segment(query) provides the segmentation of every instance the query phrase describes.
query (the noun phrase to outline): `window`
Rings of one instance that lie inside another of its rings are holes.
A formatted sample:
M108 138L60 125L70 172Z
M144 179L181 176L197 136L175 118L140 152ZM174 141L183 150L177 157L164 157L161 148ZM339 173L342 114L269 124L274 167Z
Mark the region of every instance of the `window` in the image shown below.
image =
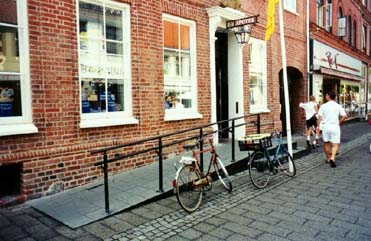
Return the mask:
M323 0L316 0L316 23L317 25L322 27L323 25Z
M325 25L326 31L331 32L332 22L332 5L331 0L327 0L327 3L325 8L326 14L326 20Z
M18 134L34 133L38 131L36 127L32 124L31 101L31 93L29 67L28 33L27 4L27 0L0 0L0 90L0 136Z
M346 17L343 16L343 13L342 8L339 7L338 14L338 38L341 39L346 35Z
M250 55L249 62L250 60L249 67L249 74L250 96L250 112L254 113L267 110L267 73L266 46L266 42L262 40L251 38L249 42L249 47Z
M352 33L352 47L356 48L356 43L357 37L356 39L357 35L356 37L357 32L356 34L357 27L355 19L353 22Z
M369 49L368 54L371 55L371 31L370 29L368 41Z
M362 50L365 51L366 51L367 34L367 27L364 25L362 25Z
M78 5L79 19L79 74L81 86L81 122L80 127L84 128L93 127L139 123L132 116L131 96L130 45L130 26L129 5L114 2L106 0L99 1L80 1Z
M349 45L353 44L352 43L352 23L350 15L348 16L347 17L347 32L348 40L347 40Z
M295 13L296 13L296 0L284 0L284 9L291 11Z
M196 118L202 117L197 113L197 93L196 70L196 44L195 22L176 17L165 14L163 16L163 52L164 96L165 120L174 120Z

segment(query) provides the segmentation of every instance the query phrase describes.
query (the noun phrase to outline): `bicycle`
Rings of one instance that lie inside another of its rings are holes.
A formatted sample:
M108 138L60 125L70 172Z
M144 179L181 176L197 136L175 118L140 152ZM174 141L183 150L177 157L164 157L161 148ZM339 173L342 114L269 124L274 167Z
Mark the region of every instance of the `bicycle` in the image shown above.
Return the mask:
M251 135L247 136L241 140L239 140L240 149L245 150L253 151L250 157L250 152L249 154L248 169L249 167L249 174L251 181L256 188L261 189L267 186L272 175L276 175L280 172L284 173L288 176L293 177L296 175L296 167L292 157L287 150L282 144L282 133L278 132L275 132L271 134L261 134ZM272 139L274 136L276 138L277 144L274 155L272 157L268 149L270 147L272 147Z
M187 150L192 150L192 156L182 156L180 161L181 165L177 170L175 178L172 183L178 202L183 209L189 213L194 211L199 208L200 204L201 204L204 191L211 190L213 180L211 176L212 174L212 166L214 169L216 174L226 190L231 193L232 189L232 184L229 178L229 175L224 165L218 155L213 144L213 137L206 139L210 142L210 147L201 151L197 151L193 150L204 140L197 140L196 144L183 146ZM206 174L201 171L198 158L198 155L206 152L210 152L211 156L209 165Z

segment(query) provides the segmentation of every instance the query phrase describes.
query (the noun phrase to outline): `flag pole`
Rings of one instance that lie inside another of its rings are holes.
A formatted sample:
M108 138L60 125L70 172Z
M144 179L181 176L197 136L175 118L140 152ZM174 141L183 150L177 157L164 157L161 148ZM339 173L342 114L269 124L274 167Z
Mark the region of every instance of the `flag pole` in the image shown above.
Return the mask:
M286 118L287 140L288 152L289 152L291 156L293 156L292 145L291 127L290 118L290 106L289 102L288 83L287 75L286 56L286 51L284 35L283 19L282 0L280 0L279 3L279 20L281 47L283 75L284 94L285 110ZM290 172L292 169L291 164L290 166Z

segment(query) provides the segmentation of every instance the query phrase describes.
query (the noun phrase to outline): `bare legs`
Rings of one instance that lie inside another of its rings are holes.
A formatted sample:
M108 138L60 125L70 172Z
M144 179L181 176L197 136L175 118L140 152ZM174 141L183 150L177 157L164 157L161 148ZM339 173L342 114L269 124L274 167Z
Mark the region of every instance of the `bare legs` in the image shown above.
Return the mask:
M335 164L335 158L339 148L339 144L337 143L325 142L324 144L324 148L327 160L328 163L331 159Z

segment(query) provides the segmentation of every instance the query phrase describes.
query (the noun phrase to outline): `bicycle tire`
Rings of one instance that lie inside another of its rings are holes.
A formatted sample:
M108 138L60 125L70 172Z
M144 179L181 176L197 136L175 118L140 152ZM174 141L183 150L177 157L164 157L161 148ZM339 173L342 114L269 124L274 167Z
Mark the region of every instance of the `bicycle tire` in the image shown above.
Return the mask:
M250 179L252 183L256 188L261 189L267 186L268 185L271 174L270 168L270 164L269 160L265 157L264 153L260 151L255 151L257 152L254 152L251 158L251 160L249 164L249 173Z
M215 170L219 179L223 185L225 189L229 192L233 191L232 190L232 184L230 180L229 175L224 165L220 159L219 157L216 157L214 165Z
M202 193L202 186L197 187L193 184L197 181L201 179L199 172L195 170L193 165L184 165L177 171L176 178L176 184L175 191L178 202L181 207L186 211L190 213L196 210L200 206L202 199L203 194Z
M296 174L296 166L292 156L289 153L286 149L282 149L278 155L277 164L278 169L279 171L284 173L288 176L290 177L294 177ZM292 171L290 171L290 162L292 165Z

